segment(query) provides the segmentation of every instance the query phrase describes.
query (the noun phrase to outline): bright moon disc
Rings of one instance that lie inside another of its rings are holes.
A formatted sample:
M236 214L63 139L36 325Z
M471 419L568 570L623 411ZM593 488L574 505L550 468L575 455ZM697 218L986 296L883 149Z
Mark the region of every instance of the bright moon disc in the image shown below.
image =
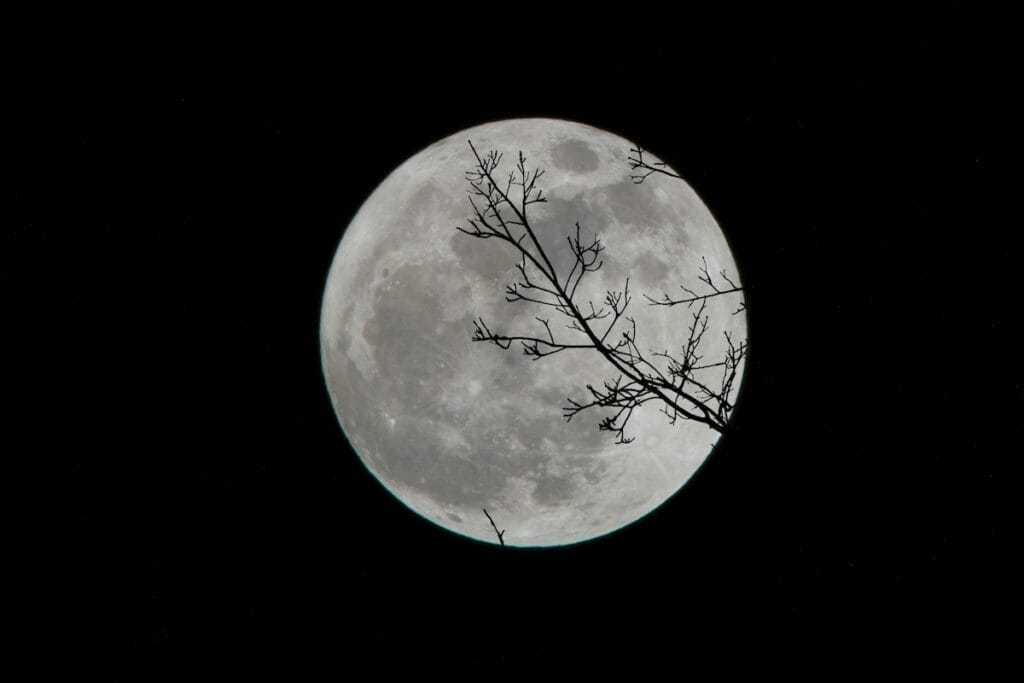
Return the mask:
M492 329L507 335L543 333L536 318L550 318L552 328L565 329L557 314L529 302L506 302L505 287L518 279L518 256L511 244L474 238L458 231L472 214L465 173L476 164L468 140L482 153L494 149L504 155L497 177L508 178L522 150L528 167L545 170L538 183L549 201L529 206L528 217L557 270L566 274L574 261L566 240L579 221L584 238L597 234L605 246L603 267L583 280L575 299L600 305L607 290L621 290L628 276L632 300L626 313L636 319L637 344L646 351L680 353L694 309L650 305L644 296L681 295L680 284L698 290L702 258L713 275L725 271L734 283L742 285L727 241L707 207L685 181L658 173L635 185L627 160L633 142L590 126L553 119L518 119L485 124L454 134L415 154L386 178L366 200L343 235L326 282L320 327L322 364L331 398L342 429L365 465L388 491L417 513L446 529L486 542L499 542L482 508L491 514L509 546L558 546L588 540L616 530L648 514L680 489L712 450L719 434L706 425L680 419L673 425L653 400L637 409L626 429L633 442L616 445L614 435L596 427L613 409L594 407L566 422L562 410L568 399L587 400L587 387L615 379L617 371L594 349L571 349L534 361L516 344L507 350L472 340L474 318L483 318ZM726 356L725 331L735 340L746 338L746 319L736 295L707 300L708 330L700 349L707 362Z

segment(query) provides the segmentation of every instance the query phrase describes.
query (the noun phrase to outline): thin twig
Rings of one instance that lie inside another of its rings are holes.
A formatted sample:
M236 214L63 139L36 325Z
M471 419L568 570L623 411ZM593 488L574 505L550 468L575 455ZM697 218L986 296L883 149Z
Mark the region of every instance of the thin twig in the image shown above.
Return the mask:
M669 176L674 178L681 179L681 176L670 170L665 162L648 162L644 157L644 150L638 146L630 149L630 155L627 160L628 160L632 173L630 177L635 184L641 184L651 175L657 173Z
M483 508L484 515L485 514L490 522L496 533L500 543L503 547L505 545L503 539L504 533L505 535L505 530L499 531L494 521L488 512Z

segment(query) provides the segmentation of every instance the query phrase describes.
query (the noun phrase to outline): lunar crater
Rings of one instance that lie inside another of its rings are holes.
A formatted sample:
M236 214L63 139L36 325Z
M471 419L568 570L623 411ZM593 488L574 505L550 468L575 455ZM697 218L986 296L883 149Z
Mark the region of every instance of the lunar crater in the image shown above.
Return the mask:
M598 156L583 140L571 139L555 144L552 150L552 159L555 167L568 171L579 173L586 173L597 170L601 164Z

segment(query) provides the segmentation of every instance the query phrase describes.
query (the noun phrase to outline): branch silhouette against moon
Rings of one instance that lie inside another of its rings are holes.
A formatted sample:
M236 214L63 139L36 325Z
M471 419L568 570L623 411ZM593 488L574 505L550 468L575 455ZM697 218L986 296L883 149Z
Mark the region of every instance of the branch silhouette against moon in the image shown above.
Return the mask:
M631 173L630 177L635 184L642 184L647 178L656 173L666 175L673 178L681 179L681 176L670 170L665 162L650 162L644 158L644 151L641 147L637 146L630 149L628 160L630 167Z
M493 519L484 507L483 512L489 521L495 532L502 547L505 545L503 538L505 530L498 531L498 528Z
M465 175L472 214L467 220L468 227L456 226L461 233L482 240L494 239L511 245L518 255L517 280L506 286L505 301L515 304L524 303L538 307L547 317L536 316L537 328L531 333L505 333L492 328L481 318L474 319L473 341L491 343L506 351L516 342L533 361L560 353L588 350L600 355L615 372L614 378L602 382L601 386L586 385L587 395L581 399L568 398L562 414L567 421L592 408L611 409L598 423L598 429L614 434L616 444L630 443L635 437L625 435L627 426L638 407L654 402L673 424L680 419L703 424L720 433L725 432L734 407L731 396L740 366L747 354L747 340L736 342L724 332L727 347L723 358L705 359L701 346L709 329L708 300L743 292L722 270L716 279L710 273L705 259L698 278L705 291L699 292L681 285L684 297L654 299L645 295L649 304L669 307L684 305L691 311L680 353L641 348L636 323L626 312L632 300L628 276L621 289L607 291L599 304L578 297L583 279L602 268L605 247L598 236L588 237L578 221L565 240L574 260L568 272L558 272L530 223L530 207L548 201L538 183L545 170L529 168L521 150L512 172L498 171L504 156L495 149L483 154L469 141L476 163ZM638 146L629 158L634 183L639 184L655 173L680 178L662 162L648 162ZM742 301L734 314L745 310Z

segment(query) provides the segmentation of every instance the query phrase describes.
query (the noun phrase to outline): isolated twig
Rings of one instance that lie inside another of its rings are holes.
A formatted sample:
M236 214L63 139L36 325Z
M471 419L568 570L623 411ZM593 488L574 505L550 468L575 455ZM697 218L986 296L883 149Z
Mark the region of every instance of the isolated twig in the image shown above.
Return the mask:
M483 509L484 514L486 515L492 526L498 538L501 545L504 546L504 542L503 537L506 531L504 530L499 531L493 519L487 511Z

